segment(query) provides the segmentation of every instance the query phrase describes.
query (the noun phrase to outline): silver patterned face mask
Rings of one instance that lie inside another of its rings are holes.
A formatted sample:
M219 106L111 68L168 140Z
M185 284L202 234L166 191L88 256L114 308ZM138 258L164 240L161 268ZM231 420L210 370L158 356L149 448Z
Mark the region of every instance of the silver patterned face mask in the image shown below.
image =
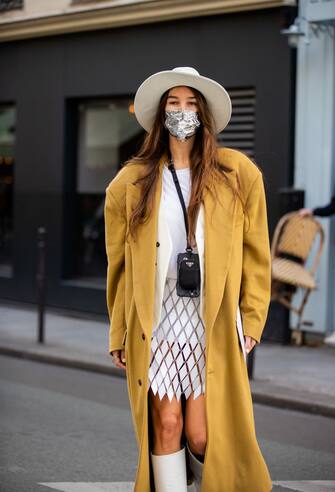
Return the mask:
M164 124L165 128L167 128L171 135L175 136L179 140L184 141L195 133L200 124L198 117L198 113L191 110L178 110L176 111L165 111L166 118Z

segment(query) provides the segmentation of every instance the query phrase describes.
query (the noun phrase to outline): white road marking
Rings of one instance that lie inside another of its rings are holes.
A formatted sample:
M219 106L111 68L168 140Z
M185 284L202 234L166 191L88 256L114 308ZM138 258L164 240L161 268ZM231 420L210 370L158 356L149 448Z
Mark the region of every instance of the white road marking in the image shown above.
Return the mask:
M90 483L86 482L51 482L45 483L39 482L38 485L43 485L57 491L66 492L133 492L134 482L94 482ZM284 487L287 489L298 492L335 492L335 481L273 481L273 485ZM193 486L188 487L188 491L194 491Z
M82 482L51 482L49 483L38 483L39 485L43 485L50 488L54 490L65 492L133 492L134 486L134 482L96 482L92 483ZM188 492L194 492L195 490L193 484L186 488Z
M134 484L133 482L95 482L91 483L85 482L53 482L43 483L39 482L38 485L43 485L50 488L58 491L67 492L133 492Z
M273 481L273 485L278 485L294 491L305 492L335 492L335 481Z

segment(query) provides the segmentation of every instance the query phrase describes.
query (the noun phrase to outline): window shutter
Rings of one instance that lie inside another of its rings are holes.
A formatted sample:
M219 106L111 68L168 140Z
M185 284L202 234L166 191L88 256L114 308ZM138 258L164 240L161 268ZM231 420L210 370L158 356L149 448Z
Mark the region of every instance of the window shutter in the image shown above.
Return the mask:
M230 121L226 128L218 135L218 142L220 147L226 146L240 150L250 157L254 159L255 151L255 118L256 96L256 91L254 87L242 87L240 88L235 88L227 89L232 102L232 116Z

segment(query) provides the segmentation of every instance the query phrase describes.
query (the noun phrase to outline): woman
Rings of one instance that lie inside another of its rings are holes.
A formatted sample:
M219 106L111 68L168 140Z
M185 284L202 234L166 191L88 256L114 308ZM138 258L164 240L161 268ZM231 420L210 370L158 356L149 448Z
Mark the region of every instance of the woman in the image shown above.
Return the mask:
M139 451L139 458L134 491L139 492L186 492L188 485L194 480L195 489L207 492L268 492L273 486L256 438L250 389L245 356L260 340L266 319L270 299L271 269L265 195L261 171L251 160L239 151L217 148L216 135L228 124L231 114L231 101L225 89L218 83L201 75L192 67L180 67L154 74L143 82L137 91L134 103L135 115L147 134L141 149L118 173L106 189L105 220L108 264L107 279L107 303L110 317L109 350L116 366L126 371L131 410ZM178 253L184 253L187 244L192 281L187 285L181 266L177 268ZM182 200L188 213L184 217ZM179 290L186 285L190 290Z

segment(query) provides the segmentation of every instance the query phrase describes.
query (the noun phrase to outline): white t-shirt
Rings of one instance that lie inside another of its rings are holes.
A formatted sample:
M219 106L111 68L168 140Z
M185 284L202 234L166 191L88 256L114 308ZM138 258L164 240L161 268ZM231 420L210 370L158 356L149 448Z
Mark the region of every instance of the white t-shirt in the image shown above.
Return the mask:
M163 185L162 192L164 203L164 207L165 215L170 234L172 240L173 248L167 273L167 277L172 278L177 278L177 255L185 251L187 243L186 238L186 232L183 211L171 172L165 164L163 170ZM184 199L186 208L187 209L189 203L191 188L191 178L190 167L186 167L188 168L176 169L176 172Z

